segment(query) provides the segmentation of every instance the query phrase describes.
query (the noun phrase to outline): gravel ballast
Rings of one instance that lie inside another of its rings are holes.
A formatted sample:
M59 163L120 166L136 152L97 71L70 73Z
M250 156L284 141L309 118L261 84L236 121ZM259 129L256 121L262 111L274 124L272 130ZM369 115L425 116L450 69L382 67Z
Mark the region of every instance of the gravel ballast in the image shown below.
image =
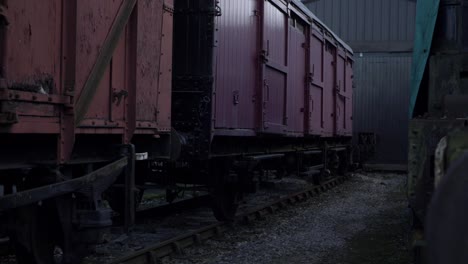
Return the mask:
M208 241L202 245L186 249L182 255L164 259L163 263L326 263L355 263L364 264L378 263L387 264L411 263L408 248L407 206L405 192L405 175L386 173L372 173L370 174L356 174L347 182L319 196L300 204L278 212L262 221L256 221L250 225L236 225L233 229L216 239Z

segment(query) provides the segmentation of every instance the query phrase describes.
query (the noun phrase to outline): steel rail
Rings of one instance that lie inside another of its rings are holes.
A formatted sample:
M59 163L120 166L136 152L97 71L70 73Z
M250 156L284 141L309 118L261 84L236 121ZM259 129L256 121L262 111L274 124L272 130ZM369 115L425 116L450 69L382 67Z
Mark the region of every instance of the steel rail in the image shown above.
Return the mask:
M146 218L153 217L156 215L165 215L174 212L178 212L178 211L192 208L205 206L209 204L210 199L211 195L209 194L201 194L198 196L177 200L171 203L166 203L156 206L139 209L135 212L138 218Z
M204 241L219 235L230 228L231 223L219 222L179 236L170 239L145 248L117 259L108 264L154 264L159 263L159 259L174 254L180 254L184 248L188 247L195 244L199 244ZM250 222L256 219L262 219L267 215L272 214L281 209L316 196L337 186L351 177L348 175L329 180L320 185L310 187L306 189L281 198L275 201L247 211L236 217L236 221Z

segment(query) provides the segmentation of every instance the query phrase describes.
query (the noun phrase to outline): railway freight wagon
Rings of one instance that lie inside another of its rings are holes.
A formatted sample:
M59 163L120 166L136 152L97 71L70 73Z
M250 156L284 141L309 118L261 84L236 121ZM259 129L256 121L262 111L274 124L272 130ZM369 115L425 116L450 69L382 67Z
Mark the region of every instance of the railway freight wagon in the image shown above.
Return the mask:
M109 201L121 209L126 196L127 225L131 223L134 171L144 169L150 161L168 157L171 108L172 24L172 1L147 1L127 0L105 1L83 0L39 0L0 1L0 234L7 235L15 246L19 263L77 263L80 246L97 241L101 228L111 225L111 210L103 206L101 194L118 179L121 183L109 195ZM55 254L60 260L52 259Z
M135 0L98 1L86 0L51 0L37 1L17 0L0 2L0 235L9 237L16 250L19 263L78 263L85 244L97 242L103 229L111 224L111 211L103 201L103 196L112 208L125 216L126 227L131 226L143 183L150 182L169 185L169 201L185 186L176 183L191 183L190 187L212 191L215 216L221 220L231 220L235 213L237 202L242 194L255 189L256 182L265 170L276 170L278 176L292 172L313 177L316 181L335 172L343 172L352 163L350 141L352 126L352 50L298 1L266 0L158 0Z
M222 221L233 218L239 194L255 188L255 179L265 169L275 170L280 174L287 172L297 172L319 178L325 174L338 170L343 171L351 162L350 138L352 134L352 111L353 67L352 50L318 19L300 1L266 0L175 0L174 31L174 66L172 100L172 122L176 131L179 161L172 175L179 182L208 184L213 191L215 216Z

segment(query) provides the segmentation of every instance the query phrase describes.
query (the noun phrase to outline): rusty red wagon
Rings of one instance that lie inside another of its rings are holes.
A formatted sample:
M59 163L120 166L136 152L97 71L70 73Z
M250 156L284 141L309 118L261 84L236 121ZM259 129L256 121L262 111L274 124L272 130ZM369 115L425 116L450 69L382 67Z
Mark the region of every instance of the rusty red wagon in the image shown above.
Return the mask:
M19 253L19 263L53 263L52 259L54 248L61 248L68 264L74 261L71 253L76 246L97 239L88 229L97 230L110 224L111 211L102 205L102 194L121 174L128 175L125 184L128 201L132 199L134 171L145 167L152 161L169 157L169 136L171 125L171 100L173 5L172 0L156 1L120 0L112 1L76 0L52 0L38 1L16 0L0 2L0 183L0 208L2 215L2 234L8 233ZM114 199L123 203L124 187L115 192ZM135 165L135 151L139 154Z

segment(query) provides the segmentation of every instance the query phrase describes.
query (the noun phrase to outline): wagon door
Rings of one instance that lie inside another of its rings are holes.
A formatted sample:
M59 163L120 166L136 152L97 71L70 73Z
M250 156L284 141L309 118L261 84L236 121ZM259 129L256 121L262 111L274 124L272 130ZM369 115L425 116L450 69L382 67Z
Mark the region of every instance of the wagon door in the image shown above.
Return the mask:
M258 4L258 0L237 0L233 1L222 1L219 3L223 15L216 17L216 40L217 46L215 50L216 61L215 96L215 127L218 129L254 129L256 126L256 120L255 115L258 109L254 106L259 102L254 99L257 93L259 66L258 62L259 36Z
M345 100L346 96L345 91L346 82L345 84L346 64L346 55L343 50L339 49L338 52L336 62L336 84L334 94L335 108L334 119L335 123L334 126L334 130L335 135L340 135L338 136L343 136L346 128L345 123L345 111L346 113L345 104Z
M324 87L323 92L322 107L323 129L322 135L328 137L332 136L334 131L334 117L335 107L334 98L336 78L335 79L336 70L335 72L336 56L336 46L331 43L331 42L327 40L325 41L324 64Z
M287 120L286 118L287 131L289 134L300 135L304 134L304 115L305 99L306 61L307 52L305 47L307 43L306 38L306 23L296 15L291 15L289 22L289 50L288 61L289 59L288 67L289 73L288 77L287 102Z
M308 116L308 133L312 135L320 135L322 132L324 124L323 107L322 105L324 93L324 73L323 69L324 59L324 40L323 35L317 27L312 26L310 39L310 84L308 100L309 111Z
M344 135L347 136L352 136L352 105L353 99L352 101L353 85L353 60L349 57L347 57L346 66L346 76L344 89L345 99L345 122Z
M126 105L131 103L135 90L134 72L130 69L135 66L134 55L136 42L132 36L135 32L134 28L128 27L122 33L113 52L110 46L103 45L115 20L121 13L121 7L125 1L115 1L111 3L104 1L81 0L76 2L77 15L76 38L76 72L75 81L77 98L82 99L84 86L92 79L90 74L94 69L101 54L111 53L112 59L107 67L103 68L103 72L99 84L95 90L95 95L86 99L93 98L89 107L84 110L86 115L80 124L81 128L97 129L101 131L127 134L132 133L131 129L126 130L128 123L135 120L126 120L126 113L132 106L126 109ZM88 133L97 133L93 130L82 130Z
M263 107L263 131L267 133L273 133L280 134L285 132L286 116L286 108L287 64L287 31L288 21L287 8L282 2L274 0L264 1L264 19L263 23L264 27L263 45L262 50L264 73L262 97Z

